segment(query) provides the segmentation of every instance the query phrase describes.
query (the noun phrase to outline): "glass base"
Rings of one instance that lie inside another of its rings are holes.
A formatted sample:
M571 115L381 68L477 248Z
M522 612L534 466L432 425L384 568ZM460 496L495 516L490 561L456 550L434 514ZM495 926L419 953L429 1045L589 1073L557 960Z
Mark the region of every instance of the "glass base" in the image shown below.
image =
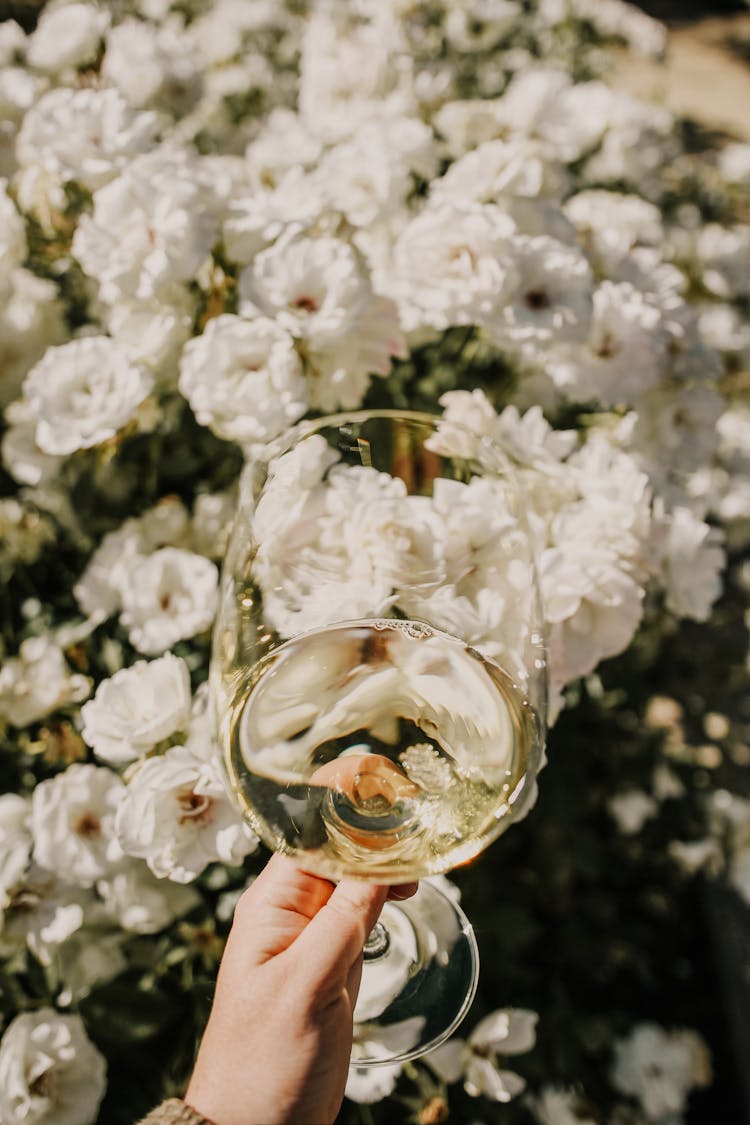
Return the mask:
M354 1039L351 1064L356 1067L393 1065L424 1054L440 1044L452 1034L468 1012L476 991L479 962L477 945L471 925L458 904L434 883L423 880L416 895L407 901L385 903L379 922L366 945L360 990L354 1014Z

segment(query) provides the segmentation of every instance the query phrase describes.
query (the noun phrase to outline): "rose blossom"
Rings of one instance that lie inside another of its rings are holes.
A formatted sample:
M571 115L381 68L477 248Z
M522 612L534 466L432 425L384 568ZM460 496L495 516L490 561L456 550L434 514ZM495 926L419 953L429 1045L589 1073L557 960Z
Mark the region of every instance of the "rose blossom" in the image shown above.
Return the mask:
M545 1085L539 1092L538 1096L528 1098L526 1103L538 1125L597 1125L596 1121L587 1114L585 1109L578 1104L580 1100L575 1091L553 1086Z
M300 360L294 348L292 336L272 320L264 317L249 321L236 316L222 315L209 321L203 334L189 341L183 351L179 387L189 402L199 422L210 427L219 436L245 444L265 442L277 436L305 413L308 403L308 394Z
M591 189L582 191L567 199L563 207L564 213L577 229L584 245L599 272L607 274L636 246L660 246L664 237L662 218L658 207L636 195L603 190Z
M8 67L12 65L17 54L21 54L25 51L27 40L26 34L16 21L12 19L6 19L0 25L0 67Z
M532 359L537 359L539 347L555 343L584 340L588 333L592 312L593 281L589 264L579 249L544 235L534 237L518 235L513 244L516 279L512 299L499 308L497 315L485 321L488 334L497 346L528 353Z
M11 288L13 271L22 264L27 252L26 235L24 221L6 190L7 182L0 177L0 297L5 298Z
M726 562L721 532L700 519L686 507L676 507L667 517L667 536L662 561L662 579L666 588L668 608L679 615L698 621L707 621L714 603L719 596L722 588L721 574Z
M593 314L589 334L585 343L556 347L553 340L547 362L553 380L568 398L579 401L593 401L609 406L637 401L640 395L658 384L668 368L670 336L665 319L656 303L628 282L615 283L605 280L593 294Z
M508 141L498 139L485 142L456 160L442 177L433 181L430 190L430 199L435 202L452 202L457 204L498 202L505 196L517 196L533 198L540 196L558 197L564 193L568 180L564 166L547 158L540 143L524 137L515 137Z
M44 356L31 370L24 381L23 392L37 419L36 442L43 453L64 455L96 445L111 437L129 421L136 409L151 391L154 379L146 371L133 365L122 350L108 337L91 335L48 349Z
M180 284L164 289L157 298L145 300L121 299L106 311L106 324L110 335L134 363L152 372L159 383L170 386L176 381L178 360L184 344L192 333L196 299Z
M709 1085L712 1076L711 1057L707 1046L699 1034L689 1029L667 1031L654 1024L643 1023L636 1026L627 1037L616 1042L614 1061L611 1074L612 1083L618 1091L636 1098L644 1111L648 1121L660 1122L680 1116L686 1107L690 1089Z
M92 190L99 188L114 177L134 156L152 147L157 126L156 114L150 113L137 113L117 90L75 89L60 87L47 92L26 115L17 139L16 154L21 168L40 164L59 182L74 180Z
M32 366L41 359L48 347L63 342L68 336L57 286L48 279L39 277L25 269L15 269L10 278L10 288L0 309L0 407L12 401L20 392L24 377ZM33 484L38 481L19 475L16 479ZM6 414L9 424L9 432L14 426L14 420ZM23 399L11 404L17 409ZM39 451L38 456L46 456Z
M235 491L231 489L214 493L201 493L195 498L192 526L192 546L198 553L215 560L223 558L231 528L237 509L237 496Z
M167 927L173 921L201 903L200 895L192 888L164 879L157 879L149 870L146 864L139 860L133 860L123 868L97 883L97 890L103 900L106 911L113 916L121 927L130 933L145 934L157 933Z
M750 294L750 282L747 277L750 272L750 224L740 224L730 227L723 227L716 223L709 223L701 228L696 239L696 253L704 285L717 296L726 299L747 298Z
M138 651L147 655L161 654L178 641L206 631L210 627L216 611L218 594L218 572L216 566L207 559L190 551L171 547L165 547L135 561L125 577L122 592L122 623L128 631L131 642Z
M28 44L27 61L33 67L48 71L57 71L69 67L76 67L94 61L102 39L110 23L110 14L93 4L83 3L70 3L44 9Z
M538 1017L535 1012L522 1009L501 1009L491 1013L480 1021L465 1041L455 1036L426 1055L426 1061L446 1082L453 1082L462 1078L466 1092L472 1096L482 1096L504 1104L522 1092L526 1085L525 1080L514 1072L500 1068L503 1057L529 1052L534 1047Z
M10 887L5 897L0 934L0 955L11 956L20 946L27 946L37 960L45 967L52 965L58 956L59 948L83 925L86 912L94 898L92 892L64 881L32 861L27 872Z
M130 781L118 812L116 826L119 840L126 854L145 859L150 870L159 878L167 877L178 883L191 883L209 863L216 861L235 866L258 845L256 838L242 820L225 789L217 759L204 759L185 746L176 746L162 755L143 762Z
M26 1012L15 1017L7 1027L0 1043L0 1119L8 1125L93 1125L106 1087L106 1064L104 1058L88 1038L79 1015L60 1015L50 1008L42 1008L34 1012Z
M33 842L30 829L30 800L15 793L7 793L0 796L0 912L2 909L4 896L8 889L13 886L23 874L28 864Z
M28 637L21 645L17 656L5 659L0 670L0 717L15 726L22 727L42 719L57 708L71 702L78 702L88 695L90 687L88 678L79 674L71 674L61 649L46 636Z
M399 296L401 314L407 331L425 324L441 330L454 324L475 324L490 320L517 290L516 256L514 235L515 225L496 205L431 204L406 226L396 242L393 253L393 289Z
M82 887L91 887L96 880L107 874L123 856L114 834L114 817L116 809L123 796L124 787L118 776L110 769L89 764L74 764L58 775L37 785L32 796L31 825L34 838L34 859L45 868Z
M374 293L364 260L353 245L341 238L324 235L314 237L291 225L272 246L258 254L239 277L240 314L249 317L261 315L273 317L282 328L301 341L308 358L310 406L324 410L358 407L367 388L370 374L385 376L390 372L391 357L405 354L395 303Z
M123 298L150 299L174 283L189 281L207 257L215 239L217 223L213 193L201 180L199 160L180 150L163 147L134 159L117 178L95 192L93 213L82 216L74 237L72 250L85 272L99 282L101 300L113 305Z
M633 637L642 617L644 590L624 568L614 552L606 549L596 549L594 542L569 540L544 551L540 560L540 574L545 618L549 629L550 666L553 685L558 687L592 671L601 660L623 651Z
M120 765L140 758L160 741L189 726L191 702L189 670L184 660L168 653L152 662L140 661L119 671L99 685L93 698L81 710L83 739L91 746L98 757L111 764Z
M313 349L323 349L335 345L355 327L372 296L368 277L357 251L346 241L328 236L311 237L290 227L270 248L257 255L252 264L241 273L239 283L240 311L247 316L267 315L274 318L290 334L303 340Z
M113 614L121 605L121 593L130 568L143 552L141 531L137 519L128 519L120 527L104 536L99 545L91 555L83 572L73 587L73 594L82 612L88 616L103 620Z
M105 84L116 86L132 106L139 108L158 103L166 103L167 107L177 113L183 113L192 106L200 92L201 82L198 57L190 36L182 27L179 20L166 20L157 25L131 16L118 23L108 35L105 55L102 61L101 78Z

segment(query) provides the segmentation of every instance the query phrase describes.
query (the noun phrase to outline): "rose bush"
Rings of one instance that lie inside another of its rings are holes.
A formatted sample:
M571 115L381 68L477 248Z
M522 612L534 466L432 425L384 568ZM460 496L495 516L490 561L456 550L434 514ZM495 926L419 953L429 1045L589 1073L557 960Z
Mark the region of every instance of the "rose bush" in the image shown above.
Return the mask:
M0 22L0 403L3 407L0 536L2 591L0 813L0 1107L3 1123L130 1123L164 1095L184 1088L234 902L265 859L224 786L204 689L222 555L242 465L299 418L363 405L444 412L443 435L489 435L509 452L523 481L538 558L550 652L553 725L535 813L456 879L486 955L478 1000L462 1034L417 1064L351 1073L342 1121L662 1122L738 1119L736 1078L704 926L721 902L750 904L746 599L750 534L749 279L750 146L716 146L666 110L613 89L606 80L611 45L657 57L665 49L665 29L621 0L366 0L362 3L130 0L105 12L93 3L52 0L28 28ZM488 490L471 494L471 528L455 526L448 489L427 516L373 473L337 479L311 441L277 471L258 566L272 628L316 625L333 602L357 608L395 595L372 588L373 559L450 576L454 597L437 608L483 637L497 611L482 539L495 514ZM310 561L316 581L290 599L283 587L284 552L307 550L305 503L324 509L331 551Z

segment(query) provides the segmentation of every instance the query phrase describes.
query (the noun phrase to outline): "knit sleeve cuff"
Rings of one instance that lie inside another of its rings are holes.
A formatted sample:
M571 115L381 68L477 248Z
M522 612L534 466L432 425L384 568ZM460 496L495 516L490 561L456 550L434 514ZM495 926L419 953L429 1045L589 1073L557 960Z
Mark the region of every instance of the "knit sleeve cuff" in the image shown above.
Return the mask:
M165 1101L153 1110L141 1121L138 1125L212 1125L206 1119L180 1099L173 1098Z

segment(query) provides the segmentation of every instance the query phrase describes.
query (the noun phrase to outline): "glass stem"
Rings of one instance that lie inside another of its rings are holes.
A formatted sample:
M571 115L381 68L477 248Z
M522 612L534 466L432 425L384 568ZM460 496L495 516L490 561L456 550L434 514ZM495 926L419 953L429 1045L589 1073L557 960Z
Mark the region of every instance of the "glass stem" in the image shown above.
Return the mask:
M387 928L382 922L378 921L371 931L364 945L364 957L365 961L371 961L383 956L387 951L390 945L390 939Z

